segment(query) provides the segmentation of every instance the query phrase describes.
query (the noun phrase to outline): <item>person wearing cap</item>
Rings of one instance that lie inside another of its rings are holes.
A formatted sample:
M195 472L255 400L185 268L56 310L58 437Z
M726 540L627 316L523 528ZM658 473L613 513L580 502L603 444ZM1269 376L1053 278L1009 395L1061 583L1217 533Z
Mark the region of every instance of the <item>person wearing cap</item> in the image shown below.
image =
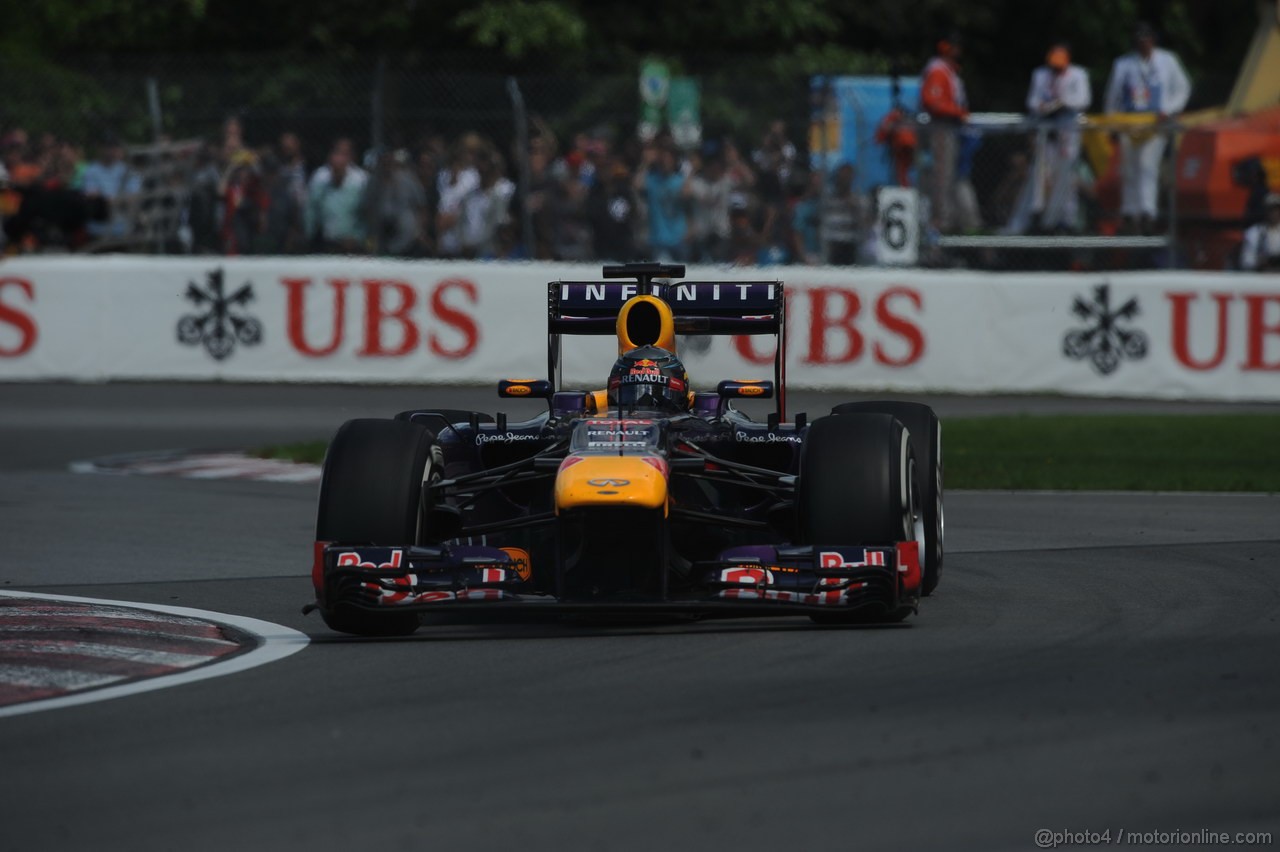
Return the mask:
M932 160L932 172L930 197L932 225L942 232L951 230L954 210L953 200L958 144L958 128L968 120L969 112L964 84L959 74L959 61L962 54L960 37L954 33L938 41L936 55L926 66L922 75L920 108L929 116L928 136Z
M1087 70L1070 62L1069 45L1059 41L1050 47L1044 64L1033 71L1026 105L1032 117L1038 122L1035 161L1032 168L1031 213L1039 218L1040 229L1049 232L1057 230L1074 230L1077 226L1078 196L1075 185L1075 167L1080 152L1081 138L1079 118L1092 101Z
M1241 268L1245 270L1271 272L1280 272L1280 193L1272 192L1267 195L1264 203L1265 211L1265 219L1245 230L1241 253Z
M1191 94L1191 84L1176 54L1157 47L1154 28L1142 22L1134 30L1134 50L1118 58L1113 65L1106 91L1105 108L1107 113L1152 114L1161 122L1182 112ZM1144 232L1152 231L1158 205L1159 168L1166 148L1167 133L1155 132L1144 138L1142 134L1121 134L1122 213L1128 230L1133 231L1135 220Z

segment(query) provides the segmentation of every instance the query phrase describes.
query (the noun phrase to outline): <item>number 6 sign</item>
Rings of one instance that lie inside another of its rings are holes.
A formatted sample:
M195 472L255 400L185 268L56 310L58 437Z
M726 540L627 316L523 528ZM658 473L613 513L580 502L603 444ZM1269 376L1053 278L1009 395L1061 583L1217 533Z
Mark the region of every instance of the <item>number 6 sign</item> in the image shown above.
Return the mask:
M882 187L877 194L878 217L876 226L877 256L880 263L892 265L912 265L917 262L919 229L917 192L914 188L892 187Z

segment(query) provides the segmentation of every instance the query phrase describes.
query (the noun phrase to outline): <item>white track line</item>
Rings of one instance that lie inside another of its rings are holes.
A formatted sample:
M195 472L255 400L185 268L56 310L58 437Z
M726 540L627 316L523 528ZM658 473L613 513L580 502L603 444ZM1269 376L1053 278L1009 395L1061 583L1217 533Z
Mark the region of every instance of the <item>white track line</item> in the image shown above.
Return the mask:
M94 460L76 461L69 464L70 472L115 475L154 475L207 480L237 479L278 482L313 483L320 481L321 471L320 465L275 459L262 459L244 453L218 452L160 451L152 454L135 453L112 456Z
M198 668L115 686L109 686L84 692L23 703L0 708L0 718L96 702L170 687L236 673L285 658L303 649L310 641L305 634L282 625L247 617L189 608L121 601L6 590L0 592L0 596L134 608L229 626L253 636L260 641L259 646L225 660L215 660Z

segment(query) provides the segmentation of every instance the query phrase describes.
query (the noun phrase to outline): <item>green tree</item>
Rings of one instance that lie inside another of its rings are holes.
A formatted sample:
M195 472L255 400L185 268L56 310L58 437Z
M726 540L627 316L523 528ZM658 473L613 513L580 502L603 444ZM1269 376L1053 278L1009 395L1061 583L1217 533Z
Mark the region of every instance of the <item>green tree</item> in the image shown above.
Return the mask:
M1236 74L1256 22L1254 0L1060 0L1051 4L1011 0L757 0L648 0L644 3L603 3L590 0L457 0L311 0L302 8L293 0L43 0L37 3L0 0L0 46L8 68L80 67L85 56L106 55L114 62L145 62L154 55L273 54L281 62L371 62L375 55L388 55L420 68L484 70L505 73L634 73L641 57L658 54L679 62L690 73L801 77L816 73L919 73L938 35L955 28L966 36L965 76L978 109L1019 109L1029 75L1051 40L1065 37L1100 89L1114 57L1127 49L1132 23L1145 17L1166 33L1165 43L1181 55L1197 84L1197 102L1221 100Z

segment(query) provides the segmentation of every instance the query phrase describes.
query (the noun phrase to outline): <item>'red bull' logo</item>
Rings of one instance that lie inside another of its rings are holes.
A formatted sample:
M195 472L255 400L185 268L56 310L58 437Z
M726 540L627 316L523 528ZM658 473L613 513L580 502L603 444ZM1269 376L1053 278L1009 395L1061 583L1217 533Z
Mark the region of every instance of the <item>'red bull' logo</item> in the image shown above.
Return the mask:
M648 359L640 359L634 363L629 371L629 375L634 377L638 376L643 377L655 377L661 375L656 361ZM646 382L650 379L639 379Z
M377 564L370 561L363 561L358 552L339 553L337 567L356 567L369 570L396 569L402 566L403 550L392 550L390 561L385 563Z
M823 551L819 553L818 567L825 569L834 569L885 565L885 557L883 552L875 550L866 549L851 558L846 557L844 553L832 551ZM857 553L852 549L849 553Z

